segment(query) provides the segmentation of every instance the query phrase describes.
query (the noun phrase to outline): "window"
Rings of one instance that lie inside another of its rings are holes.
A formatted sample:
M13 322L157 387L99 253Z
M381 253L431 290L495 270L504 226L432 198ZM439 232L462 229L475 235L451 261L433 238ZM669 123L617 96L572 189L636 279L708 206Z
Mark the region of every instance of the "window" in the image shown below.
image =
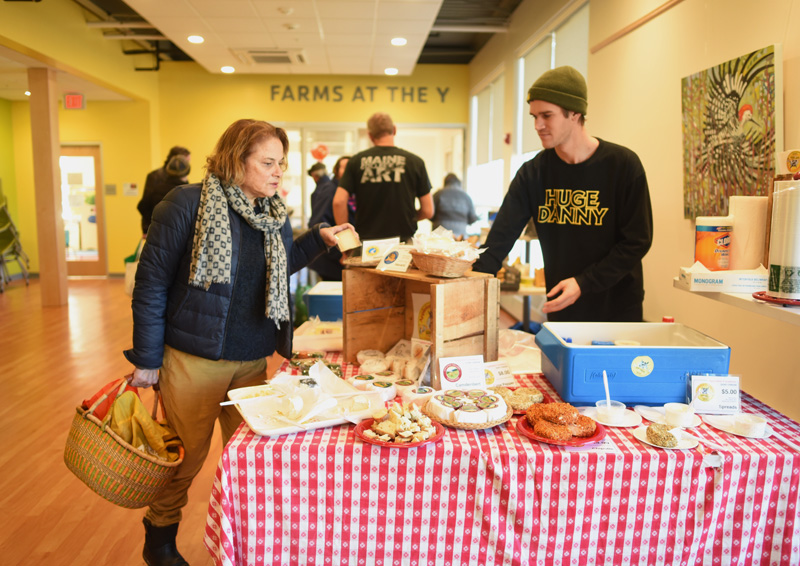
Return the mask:
M504 75L501 74L471 99L471 131L470 164L467 174L466 188L478 210L496 208L501 204L503 195L503 147Z

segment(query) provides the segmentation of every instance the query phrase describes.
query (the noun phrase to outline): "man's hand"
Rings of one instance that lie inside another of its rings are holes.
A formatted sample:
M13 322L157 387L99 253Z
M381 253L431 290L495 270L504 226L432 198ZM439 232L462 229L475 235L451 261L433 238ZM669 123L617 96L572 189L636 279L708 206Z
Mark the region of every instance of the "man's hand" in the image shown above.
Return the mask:
M336 246L338 242L335 236L338 233L350 229L352 229L358 239L358 235L353 226L347 222L336 226L323 228L320 229L320 235L328 247L332 247Z
M573 304L581 296L581 290L575 278L571 278L560 281L556 286L555 285L547 295L548 300L542 308L543 313L557 312Z
M135 368L132 374L132 378L128 381L131 386L138 387L149 388L157 383L159 378L158 369L145 369Z

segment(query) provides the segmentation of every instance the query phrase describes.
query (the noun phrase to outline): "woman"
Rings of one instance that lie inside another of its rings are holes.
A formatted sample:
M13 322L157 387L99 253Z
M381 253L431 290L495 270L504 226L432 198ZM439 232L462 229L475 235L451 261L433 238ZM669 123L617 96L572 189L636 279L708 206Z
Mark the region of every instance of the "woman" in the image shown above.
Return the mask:
M140 260L133 295L133 348L124 352L128 360L135 365L131 385L145 387L159 383L169 421L183 442L186 456L173 481L149 508L145 517L145 543L143 555L148 565L186 565L174 543L189 485L202 466L208 451L216 418L220 421L223 442L227 442L242 420L235 407L219 407L228 390L263 383L266 378L266 357L275 352L290 358L293 336L288 277L337 242L333 234L352 227L348 224L332 227L320 223L293 242L286 205L277 194L286 165L288 139L285 131L262 121L238 120L224 132L206 163L207 174L202 184L185 185L172 190L156 208Z

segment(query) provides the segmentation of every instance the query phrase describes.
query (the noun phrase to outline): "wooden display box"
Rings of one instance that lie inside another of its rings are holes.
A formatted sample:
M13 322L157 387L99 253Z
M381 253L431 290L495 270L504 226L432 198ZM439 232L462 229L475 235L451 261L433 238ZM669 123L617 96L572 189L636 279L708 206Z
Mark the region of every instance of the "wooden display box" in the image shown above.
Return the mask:
M404 273L378 271L374 268L348 267L343 272L343 354L347 362L357 362L357 353L362 350L375 349L387 352L400 340L412 338L415 323L412 294L430 294L431 318L431 380L434 388L439 389L438 358L472 355L483 355L485 361L496 361L498 354L499 280L487 274L469 272L463 277L451 279L435 277L414 269Z

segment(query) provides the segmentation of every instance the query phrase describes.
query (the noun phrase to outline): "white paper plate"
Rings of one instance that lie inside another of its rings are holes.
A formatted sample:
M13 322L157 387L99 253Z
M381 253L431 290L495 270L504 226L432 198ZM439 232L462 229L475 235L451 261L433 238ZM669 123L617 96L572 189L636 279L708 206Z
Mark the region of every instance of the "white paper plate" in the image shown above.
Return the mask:
M647 440L646 432L647 426L641 426L631 431L635 438L643 443L657 448L668 449L691 449L697 447L699 443L697 440L684 438L679 439L677 446L673 448L664 447L652 443Z
M605 426L612 427L631 427L640 425L642 422L642 416L632 410L626 409L624 412L624 419L618 423L612 423L604 421L598 418L596 408L592 407L585 407L578 409L582 414Z
M750 438L767 438L773 435L773 430L769 424L767 423L764 435L760 436L742 434L736 431L734 427L734 419L732 415L705 415L704 418L706 423L715 428L724 432L738 436Z
M653 407L642 405L635 405L634 410L644 418L653 423L662 424L666 424L664 407ZM693 428L701 425L703 421L699 416L695 414L693 420L692 424L684 428Z

